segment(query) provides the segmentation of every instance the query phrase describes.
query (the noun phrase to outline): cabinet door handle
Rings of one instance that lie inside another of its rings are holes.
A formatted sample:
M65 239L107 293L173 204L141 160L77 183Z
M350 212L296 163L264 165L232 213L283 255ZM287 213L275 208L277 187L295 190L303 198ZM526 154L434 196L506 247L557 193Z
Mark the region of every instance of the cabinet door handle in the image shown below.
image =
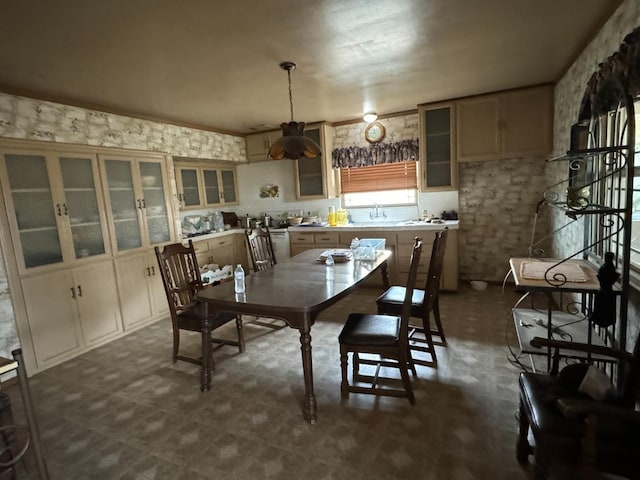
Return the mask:
M142 208L145 209L146 209L146 205L145 200L143 197L141 200Z
M82 290L81 285L78 285L77 288L78 292L78 296L80 297L84 296L82 294Z
M66 205L66 203L64 203L63 205L62 203L64 210L64 215L67 215L68 217L68 209Z
M155 267L153 266L151 266L151 273L154 277L155 275Z
M151 269L150 267L146 267L147 275L148 276L150 277L151 275Z
M71 287L70 289L72 298L75 299L76 297L76 292L75 287Z
M61 209L61 205L62 204L58 203L56 205L56 212L58 216L62 216Z

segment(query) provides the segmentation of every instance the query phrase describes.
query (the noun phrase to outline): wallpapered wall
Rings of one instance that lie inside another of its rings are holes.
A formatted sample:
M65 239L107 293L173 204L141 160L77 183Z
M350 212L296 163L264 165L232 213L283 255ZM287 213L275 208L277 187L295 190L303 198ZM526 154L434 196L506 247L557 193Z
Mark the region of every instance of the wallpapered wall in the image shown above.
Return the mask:
M625 36L638 26L640 15L640 0L626 0L613 15L557 84L555 90L554 137L554 154L559 155L568 150L570 139L570 126L576 122L581 101L589 79L598 68L598 64L617 51ZM582 229L569 227L554 237L553 248L556 256L562 257L572 255L583 242ZM629 342L634 341L640 329L640 319L638 315L640 308L640 297L634 288L630 292L629 325L627 336ZM566 164L549 164L546 174L548 186L566 177ZM557 228L565 223L565 218L560 212L551 212L553 226Z

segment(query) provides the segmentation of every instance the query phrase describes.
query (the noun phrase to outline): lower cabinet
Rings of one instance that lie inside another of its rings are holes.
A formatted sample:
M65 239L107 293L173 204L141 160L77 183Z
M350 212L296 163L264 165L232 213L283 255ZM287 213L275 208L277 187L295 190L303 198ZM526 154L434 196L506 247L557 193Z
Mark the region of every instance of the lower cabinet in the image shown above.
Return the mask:
M155 253L151 252L140 255L122 257L115 261L118 280L118 288L120 296L123 320L125 330L134 329L163 314L168 314L169 310L165 292Z
M399 280L401 284L405 284L408 277L411 251L415 237L417 236L423 239L423 249L421 254L419 271L417 277L417 284L421 289L425 283L430 261L432 248L435 236L435 232L431 231L409 231L398 233L398 264ZM449 230L447 236L447 241L440 284L441 290L450 291L458 291L457 230Z
M105 261L71 269L58 270L31 277L23 278L21 282L28 319L29 327L38 369L44 368L76 354L83 349L102 343L122 333L122 326L115 275L112 261Z

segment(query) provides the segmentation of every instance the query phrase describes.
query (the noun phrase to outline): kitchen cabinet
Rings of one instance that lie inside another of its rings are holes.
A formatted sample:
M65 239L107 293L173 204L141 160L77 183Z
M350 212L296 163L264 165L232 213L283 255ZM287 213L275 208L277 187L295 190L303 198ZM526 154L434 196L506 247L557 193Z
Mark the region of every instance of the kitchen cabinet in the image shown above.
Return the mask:
M167 242L174 238L174 229L168 193L168 184L164 156L138 156L101 154L100 159L105 188L105 195L110 229L113 234L112 247L115 252L121 252L144 248Z
M178 199L182 210L210 208L217 208L238 203L235 167L186 164L176 162L175 164Z
M275 130L273 131L263 132L251 134L245 136L246 153L247 161L252 162L266 161L271 160L268 155L268 152L271 146L276 140L282 136L282 130Z
M168 314L169 308L156 257L154 252L148 252L138 255L122 256L115 261L118 284L118 290L120 297L124 329L128 331L148 323L164 314Z
M305 128L305 136L316 142L320 147L322 153L314 158L309 158L303 157L294 161L295 180L296 188L296 199L301 200L331 198L336 196L336 177L335 172L331 167L331 154L333 147L333 128L324 124L312 126Z
M540 86L469 98L456 102L456 116L457 158L458 162L466 162L514 158L528 156L543 156L549 154L552 149L553 91L551 86Z
M201 267L207 264L218 264L220 268L226 265L231 265L235 267L238 263L242 264L245 271L249 268L244 230L228 231L223 235L208 239L192 239L199 267ZM189 241L185 239L184 243Z
M119 307L115 276L111 260L89 264L71 269L61 269L23 278L21 282L22 290L29 322L30 336L38 368L45 368L72 356L87 348L100 344L117 336L122 330L121 315Z
M290 249L291 257L309 249L320 248L348 248L349 244L345 245L345 241L341 238L341 234L337 232L322 231L324 232L290 232L289 236L290 242ZM350 243L352 237L348 238Z
M65 262L79 262L109 254L108 233L104 206L99 190L99 172L96 154L91 153L61 152L14 147L1 150L0 175L11 233L20 274Z
M422 191L445 191L457 189L457 174L455 104L450 103L418 105L420 134L420 149L421 187Z

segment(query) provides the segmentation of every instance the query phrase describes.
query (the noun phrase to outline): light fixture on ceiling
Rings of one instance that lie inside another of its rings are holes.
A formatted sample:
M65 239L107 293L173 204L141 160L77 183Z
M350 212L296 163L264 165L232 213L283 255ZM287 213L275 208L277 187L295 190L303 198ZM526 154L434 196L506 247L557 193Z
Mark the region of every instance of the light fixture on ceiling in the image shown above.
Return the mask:
M377 119L377 114L374 112L370 112L364 114L363 118L366 123L371 123L376 121Z
M276 160L285 158L290 159L298 159L302 157L313 158L321 154L321 149L314 141L304 135L305 122L295 122L293 118L293 106L291 82L291 71L296 68L296 64L290 61L286 61L279 64L280 68L287 71L288 79L288 87L291 119L289 123L283 123L280 125L282 129L282 137L275 141L271 146L269 150L269 157Z

